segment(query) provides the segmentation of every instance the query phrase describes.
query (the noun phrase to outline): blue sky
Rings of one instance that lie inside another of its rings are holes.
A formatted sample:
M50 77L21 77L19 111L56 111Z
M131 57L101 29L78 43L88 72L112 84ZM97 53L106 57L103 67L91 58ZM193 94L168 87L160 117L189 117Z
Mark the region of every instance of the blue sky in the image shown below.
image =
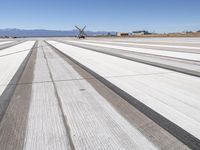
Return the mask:
M87 25L87 30L100 31L124 31L143 30L143 29L155 32L169 32L191 30L200 30L200 0L97 0L29 0L0 0L0 28L10 28L33 29L44 29L67 30L74 29L74 25Z

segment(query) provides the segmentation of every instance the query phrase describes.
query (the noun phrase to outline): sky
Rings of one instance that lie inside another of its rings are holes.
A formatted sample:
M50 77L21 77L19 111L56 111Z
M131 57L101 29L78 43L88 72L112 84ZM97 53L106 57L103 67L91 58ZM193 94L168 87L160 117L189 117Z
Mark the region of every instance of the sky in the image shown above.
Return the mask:
M187 31L193 31L200 30L200 0L0 0L0 28L40 29L61 30L70 30L74 29L74 25L82 26L87 25L87 30L96 31L114 31L129 32L137 30L147 30L151 32L163 33Z

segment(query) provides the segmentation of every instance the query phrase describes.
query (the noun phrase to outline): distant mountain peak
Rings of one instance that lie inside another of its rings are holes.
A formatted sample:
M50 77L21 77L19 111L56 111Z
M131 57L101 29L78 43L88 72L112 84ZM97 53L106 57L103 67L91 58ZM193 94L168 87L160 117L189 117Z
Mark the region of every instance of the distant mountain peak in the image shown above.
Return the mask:
M53 36L75 36L77 35L78 31L74 29L72 30L65 31L59 30L54 30L38 29L23 29L11 28L8 28L4 29L0 29L0 36L7 36L24 37L42 37L46 36L44 37ZM109 33L113 34L116 32L99 31L93 32L95 31L86 31L86 34L90 36L97 35L105 35Z

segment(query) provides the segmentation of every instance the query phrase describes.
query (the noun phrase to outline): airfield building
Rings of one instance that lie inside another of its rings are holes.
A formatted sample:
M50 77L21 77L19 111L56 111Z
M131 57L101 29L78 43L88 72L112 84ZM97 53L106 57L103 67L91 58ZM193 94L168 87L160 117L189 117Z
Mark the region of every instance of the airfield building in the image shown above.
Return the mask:
M123 32L118 32L117 35L119 37L125 37L129 36L129 33Z
M142 35L151 34L147 31L143 30L144 31L134 31L133 30L132 35Z

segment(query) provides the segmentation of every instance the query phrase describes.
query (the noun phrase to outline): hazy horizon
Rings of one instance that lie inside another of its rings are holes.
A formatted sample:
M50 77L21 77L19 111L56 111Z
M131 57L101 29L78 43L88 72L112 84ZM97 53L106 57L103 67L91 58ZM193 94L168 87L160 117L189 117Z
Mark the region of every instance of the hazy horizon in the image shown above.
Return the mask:
M71 31L76 31L78 30L74 28L70 29L64 29L66 30L62 29L64 30L58 29L48 29L40 28L42 29L38 28L0 28L0 30L14 30L14 29L18 30L33 31L41 30L42 32L42 30L45 31L45 30L48 31L66 32ZM125 31L125 32L132 33L134 31L145 31L143 30L148 31L151 33L155 33L159 34L162 33L160 34L167 33L174 33L189 32L198 32L200 31L200 27L198 30L185 30L181 31L167 32L157 32L144 29L141 29L129 31ZM106 30L94 30L86 29L86 32L117 32L115 33L120 32L124 32L122 31L118 31L108 30L110 31Z

